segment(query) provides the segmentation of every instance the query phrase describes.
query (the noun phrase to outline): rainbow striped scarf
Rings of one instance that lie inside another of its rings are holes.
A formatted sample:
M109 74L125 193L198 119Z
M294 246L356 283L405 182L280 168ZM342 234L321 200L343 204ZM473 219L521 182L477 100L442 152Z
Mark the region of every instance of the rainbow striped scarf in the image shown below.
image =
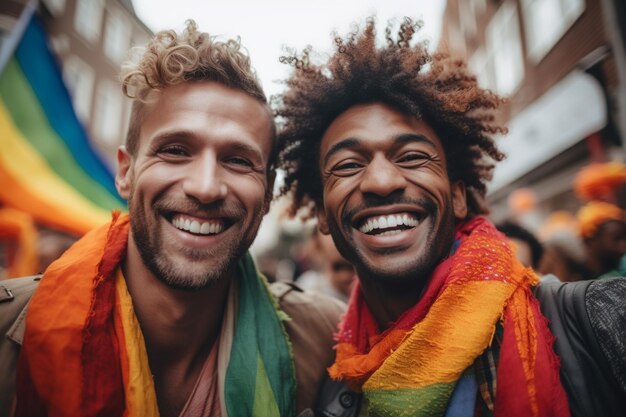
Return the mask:
M457 382L463 374L490 345L498 322L503 319L504 331L497 373L497 391L494 416L569 416L567 400L559 379L559 361L552 349L553 338L530 290L538 281L534 271L525 268L515 259L512 249L501 234L486 219L478 217L457 228L456 237L459 245L455 254L440 264L434 272L420 301L401 316L392 327L380 333L358 287L354 292L340 331L336 362L329 370L334 379L345 378L355 389L363 392L368 404L369 416L441 416L445 414Z
M149 417L158 416L158 408L144 341L119 265L126 253L129 224L128 216L114 213L112 222L87 234L47 270L37 291L30 302L24 341L18 366L16 406L16 416L124 416ZM237 288L236 317L225 377L220 397L228 417L245 416L289 416L294 414L295 374L290 344L281 321L284 316L270 292L264 279L257 273L250 256L246 255L239 265Z

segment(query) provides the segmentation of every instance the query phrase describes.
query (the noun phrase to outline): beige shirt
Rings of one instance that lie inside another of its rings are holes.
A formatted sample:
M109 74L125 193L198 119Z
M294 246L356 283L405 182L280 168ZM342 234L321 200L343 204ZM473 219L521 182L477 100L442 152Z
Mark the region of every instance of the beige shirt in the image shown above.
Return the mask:
M221 412L219 398L217 370L217 362L219 342L216 342L210 352L202 368L197 381L179 417L221 417Z

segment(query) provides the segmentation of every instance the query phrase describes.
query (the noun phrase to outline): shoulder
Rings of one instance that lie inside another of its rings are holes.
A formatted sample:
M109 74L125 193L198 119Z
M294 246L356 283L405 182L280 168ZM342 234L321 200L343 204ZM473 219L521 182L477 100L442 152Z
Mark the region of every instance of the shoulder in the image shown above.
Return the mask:
M23 318L25 315L25 308L38 285L41 277L39 275L9 279L0 281L0 331L3 335L9 332L14 342L21 343L23 332Z
M0 297L0 303L3 303L6 299L7 294L5 290L7 289L15 296L11 299L19 300L24 297L29 298L37 287L41 278L41 275L33 275L30 276L0 280L0 285L3 293Z
M291 342L296 372L297 388L296 409L300 410L313 407L319 388L328 368L334 360L334 336L339 320L345 309L345 304L320 293L304 291L294 284L278 282L270 285L270 289L279 301L281 310L285 312L290 318L285 323L285 327Z
M270 289L279 302L281 309L287 313L294 323L316 322L316 327L330 328L334 332L341 316L345 310L346 306L343 302L318 292L312 291L305 291L295 284L282 282L275 282L270 285Z
M9 411L8 407L12 404L15 387L15 373L18 355L22 343L25 326L26 307L39 282L40 276L30 276L21 278L14 278L0 281L0 369L3 369L0 373L0 415L8 415Z
M556 338L554 348L561 361L561 380L569 395L571 408L580 412L581 415L617 415L626 410L626 302L626 278L615 278L613 279L580 281L565 283L542 283L534 290L542 311L549 321L550 329Z
M549 274L542 277L540 284L534 289L535 296L541 301L542 300L564 303L569 303L573 302L575 298L581 296L584 298L587 288L593 281L562 282L553 275Z
M542 311L551 321L556 314L563 317L568 313L578 321L589 319L595 330L595 323L600 324L598 317L603 317L605 321L612 321L626 326L626 304L624 300L626 296L626 278L619 278L571 282L557 282L543 281L533 290L541 306Z

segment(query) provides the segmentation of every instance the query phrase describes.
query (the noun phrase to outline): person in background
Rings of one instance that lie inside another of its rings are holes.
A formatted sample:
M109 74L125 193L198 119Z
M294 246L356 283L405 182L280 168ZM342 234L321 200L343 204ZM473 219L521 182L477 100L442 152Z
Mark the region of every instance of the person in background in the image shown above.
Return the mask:
M39 267L38 271L42 272L46 270L48 266L62 255L72 244L76 242L77 238L61 232L47 229L39 230L39 236L37 244L39 263Z
M334 36L334 51L324 63L313 63L311 47L302 54L282 58L294 67L275 113L282 119L280 167L286 171L283 193L291 195L294 213L313 207L321 231L331 235L340 253L356 267L358 280L339 332L336 361L329 371L332 379L348 384L361 398L360 409L349 415L392 416L570 416L570 405L575 415L609 415L602 411L622 407L626 393L616 384L599 385L598 378L580 379L575 371L559 378L560 361L553 347L554 338L532 292L539 280L534 272L520 263L506 239L483 215L488 212L483 201L493 162L504 158L495 145L493 135L504 130L495 123L494 111L502 101L489 91L481 88L462 62L429 53L423 44L413 40L420 25L407 18L401 23L397 37L388 25L383 44L377 42L374 18L345 37ZM623 352L608 371L607 381L612 382L626 353L617 335L595 340ZM327 389L321 394L320 415L344 401L346 391ZM623 304L614 304L609 321L623 330L626 311ZM625 281L609 280L601 292L615 294L625 289ZM569 363L580 359L577 354L564 354L560 359ZM592 414L578 405L579 400L591 404ZM599 394L611 400L596 404Z
M626 275L626 269L623 260L626 253L626 223L623 210L612 204L600 201L592 201L583 206L577 213L577 217L579 224L580 235L583 240L586 255L585 259L586 279L600 279Z
M310 255L313 259L316 266L317 270L310 270L301 275L296 282L297 285L306 290L314 290L336 298L344 302L348 300L356 278L354 267L339 253L331 237L319 232L316 227L311 237L310 246Z
M537 270L541 261L543 254L543 247L537 238L529 231L516 223L510 222L504 222L495 226L497 229L506 235L513 245L515 250L515 254L522 264Z
M333 330L343 309L340 303L321 295L307 295L284 286L270 287L256 268L248 252L272 198L275 155L275 125L263 91L238 40L223 41L199 31L194 21L188 21L184 32L159 31L136 60L127 63L122 74L124 92L134 101L125 145L118 150L117 190L129 203L129 214L114 213L110 223L85 235L46 270L32 298L39 276L7 280L9 298L0 304L0 328L6 336L0 342L0 415L7 415L15 393L15 416L223 416L292 416L312 406L324 371L332 360ZM17 383L14 376L18 350Z
M547 238L543 243L544 252L537 271L544 276L556 276L561 282L573 282L583 280L585 275L584 258L584 246L579 236L575 233L568 230L561 230L554 233Z

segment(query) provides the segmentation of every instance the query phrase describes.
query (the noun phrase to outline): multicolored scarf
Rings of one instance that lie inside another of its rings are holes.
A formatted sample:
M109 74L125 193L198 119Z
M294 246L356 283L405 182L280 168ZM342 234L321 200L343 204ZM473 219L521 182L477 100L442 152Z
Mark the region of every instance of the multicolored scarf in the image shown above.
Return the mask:
M114 213L112 222L87 234L47 270L29 306L25 336L18 366L16 406L16 416L128 416L147 417L158 416L158 408L143 336L133 310L132 301L118 267L126 253L129 225L128 216ZM237 284L236 318L221 397L229 417L244 416L289 416L294 414L295 373L291 348L282 321L284 317L263 278L258 274L250 257L246 255L240 263Z
M516 260L506 239L485 219L478 217L458 227L455 236L459 245L457 251L436 268L419 302L400 317L392 327L381 333L372 314L366 304L359 288L355 289L340 331L336 362L329 370L334 379L345 378L355 389L363 392L368 402L369 416L444 416L454 389L463 374L490 345L497 322L503 320L504 330L497 373L497 391L494 416L569 416L568 403L559 379L559 361L552 349L553 338L529 288L538 281L533 271L525 268Z

